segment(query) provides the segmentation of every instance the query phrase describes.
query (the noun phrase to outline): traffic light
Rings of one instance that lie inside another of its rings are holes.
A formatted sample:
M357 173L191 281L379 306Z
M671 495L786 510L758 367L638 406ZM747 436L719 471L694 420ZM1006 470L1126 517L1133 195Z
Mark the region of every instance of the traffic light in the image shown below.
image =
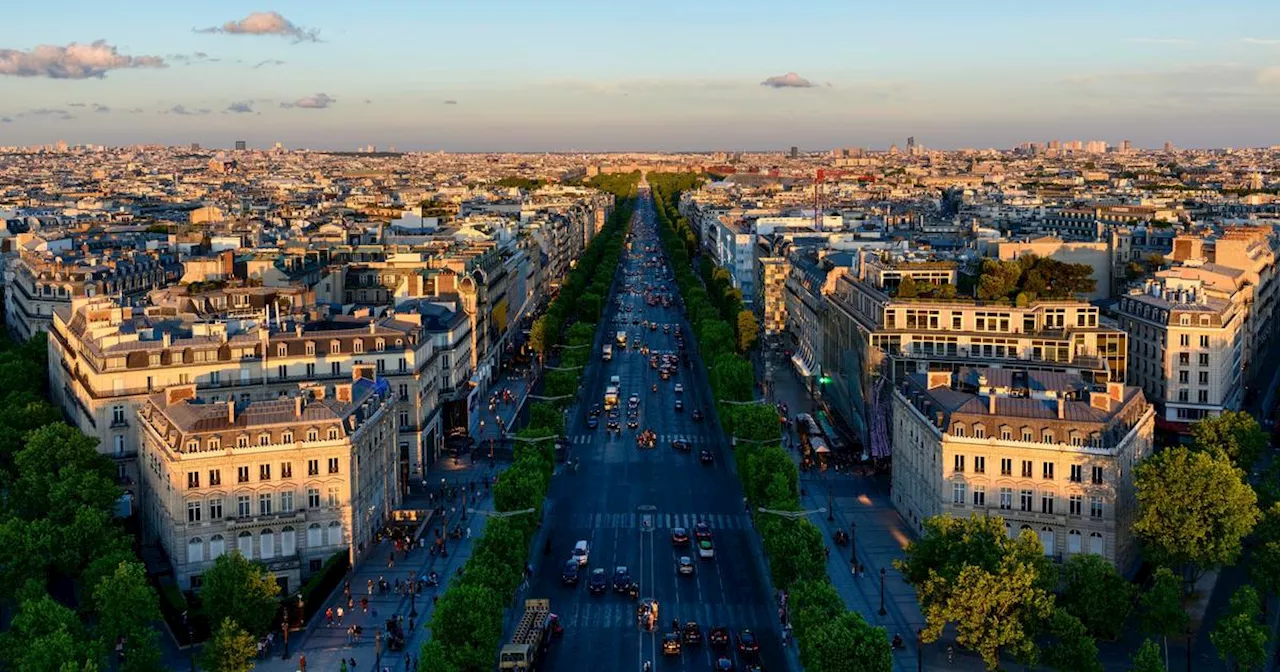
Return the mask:
M824 375L819 377L819 384L824 385L829 384L832 380L830 376Z

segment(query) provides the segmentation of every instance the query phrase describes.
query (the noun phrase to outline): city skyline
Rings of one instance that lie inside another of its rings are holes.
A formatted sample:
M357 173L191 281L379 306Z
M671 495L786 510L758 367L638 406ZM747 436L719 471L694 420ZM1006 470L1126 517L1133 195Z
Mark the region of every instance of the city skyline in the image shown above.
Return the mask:
M1270 123L1280 102L1280 33L1261 28L1280 20L1280 7L1242 0L1209 8L1188 2L1118 6L1086 1L1070 11L989 3L921 2L911 9L822 2L793 3L786 17L760 2L607 6L565 1L530 7L502 1L426 8L371 2L358 17L296 1L265 7L236 3L214 8L135 3L107 17L80 1L50 2L8 18L0 30L0 77L8 94L0 105L0 145L162 143L229 147L240 138L251 144L350 150L366 144L408 150L495 151L751 150L902 145L908 136L937 149L1000 147L1052 139L1131 140L1135 147L1265 146L1277 143Z

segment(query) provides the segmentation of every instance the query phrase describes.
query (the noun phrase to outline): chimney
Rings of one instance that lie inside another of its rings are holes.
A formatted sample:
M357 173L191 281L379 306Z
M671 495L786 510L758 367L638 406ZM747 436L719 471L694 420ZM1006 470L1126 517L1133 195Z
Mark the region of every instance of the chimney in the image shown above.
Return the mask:
M352 378L353 382L362 379L362 378L371 381L376 381L376 369L374 364L370 363L353 364L352 371Z
M170 332L164 331L161 337L163 347L167 349L171 346L172 341L172 337Z
M996 415L997 411L997 396L993 393L988 393L988 410L990 415Z
M228 424L235 425L236 421L236 408L234 399L229 399L226 403L228 415L227 414Z
M350 403L352 399L352 384L348 383L344 383L335 385L335 399L340 402L346 403Z
M294 397L295 403L295 416L301 419L306 403L304 395L300 394Z
M303 334L304 330L304 326L300 323L295 325L295 333L296 337L301 338Z
M369 323L369 332L371 335L376 334L376 324L372 319Z
M940 387L950 387L952 375L951 371L929 371L927 374L927 389L931 390Z
M1064 396L1057 396L1057 415L1058 419L1065 419L1065 404L1066 400Z
M1124 394L1124 383L1120 382L1107 382L1107 393L1110 398L1118 402L1123 402Z
M165 407L171 406L186 400L191 400L195 398L196 394L196 385L192 384L180 385L171 386L165 389Z

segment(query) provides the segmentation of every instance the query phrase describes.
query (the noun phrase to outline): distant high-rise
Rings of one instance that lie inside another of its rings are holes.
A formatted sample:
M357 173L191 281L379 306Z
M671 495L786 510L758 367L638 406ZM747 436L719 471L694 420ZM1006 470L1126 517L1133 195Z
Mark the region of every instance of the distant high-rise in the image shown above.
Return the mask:
M1169 152L1174 150L1174 146L1172 142L1165 141L1164 146L1164 150L1165 152Z
M202 148L201 147L199 143L191 143L190 146L190 150L193 151L198 151Z
M1131 151L1131 142L1128 140L1121 140L1119 151L1123 153L1127 153Z
M235 151L245 151L247 147L246 141L242 140L236 140L235 143Z
M792 146L790 149L790 159L797 159L799 154L798 146Z
M914 136L909 136L907 139L906 144L908 151L912 150L916 145Z

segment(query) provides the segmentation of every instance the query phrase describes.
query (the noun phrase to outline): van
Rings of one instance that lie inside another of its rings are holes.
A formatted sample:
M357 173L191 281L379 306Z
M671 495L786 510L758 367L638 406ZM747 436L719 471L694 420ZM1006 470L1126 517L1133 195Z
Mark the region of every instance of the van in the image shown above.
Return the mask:
M611 360L613 352L611 344L604 344L602 347L602 360L607 362Z
M586 540L580 540L575 545L572 552L572 557L580 566L588 564L590 543Z

